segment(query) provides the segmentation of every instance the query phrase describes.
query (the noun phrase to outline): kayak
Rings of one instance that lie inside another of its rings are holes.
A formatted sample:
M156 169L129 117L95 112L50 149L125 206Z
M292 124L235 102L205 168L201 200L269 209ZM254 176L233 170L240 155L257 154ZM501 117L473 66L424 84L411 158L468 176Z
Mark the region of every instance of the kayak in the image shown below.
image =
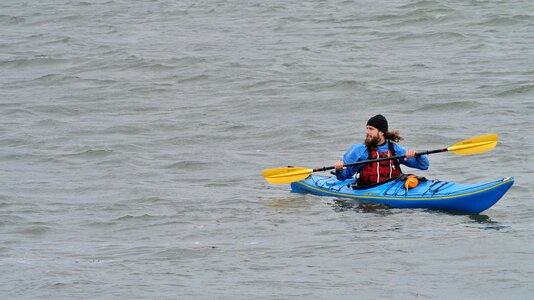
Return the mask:
M406 189L404 180L390 180L378 185L365 188L355 186L355 179L340 181L334 176L329 177L312 174L305 179L291 183L292 192L303 193L309 193L321 196L329 196L354 199L358 201L377 203L396 208L422 208L453 211L476 214L488 209L492 206L504 195L514 182L514 178L510 177L485 183L475 184L463 184L438 180L422 180L413 188Z

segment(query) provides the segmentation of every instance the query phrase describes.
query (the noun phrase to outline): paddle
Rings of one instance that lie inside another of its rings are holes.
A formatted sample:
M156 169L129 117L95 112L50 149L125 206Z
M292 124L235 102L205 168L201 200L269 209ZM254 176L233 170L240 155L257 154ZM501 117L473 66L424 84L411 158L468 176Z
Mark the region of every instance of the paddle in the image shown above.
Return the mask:
M498 137L497 134L488 134L461 141L449 147L440 149L420 152L416 152L416 156L451 151L459 155L468 155L481 153L492 150L496 145L498 141ZM275 184L286 184L304 179L314 172L331 170L336 167L333 166L311 169L299 167L275 168L262 170L263 177L269 182ZM406 157L406 155L397 155L397 156L374 159L345 164L345 166L351 166L376 162L387 160L397 159Z

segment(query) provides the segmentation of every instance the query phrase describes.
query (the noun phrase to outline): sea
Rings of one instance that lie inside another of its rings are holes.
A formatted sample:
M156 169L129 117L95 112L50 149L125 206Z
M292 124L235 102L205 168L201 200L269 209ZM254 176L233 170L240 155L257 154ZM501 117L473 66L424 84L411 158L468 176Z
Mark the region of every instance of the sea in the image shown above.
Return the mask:
M2 0L0 10L0 299L534 299L534 290L534 22L534 2L529 0L305 0L301 1L215 0L41 0ZM399 130L404 147L418 151L440 149L482 134L498 133L499 141L494 150L464 157L451 152L431 154L429 170L403 169L427 178L462 183L480 183L513 176L516 183L492 208L476 215L424 209L397 209L335 198L292 193L288 184L274 185L266 182L261 173L263 169L292 166L311 168L333 165L352 144L364 141L366 120L377 113L387 117L390 129Z

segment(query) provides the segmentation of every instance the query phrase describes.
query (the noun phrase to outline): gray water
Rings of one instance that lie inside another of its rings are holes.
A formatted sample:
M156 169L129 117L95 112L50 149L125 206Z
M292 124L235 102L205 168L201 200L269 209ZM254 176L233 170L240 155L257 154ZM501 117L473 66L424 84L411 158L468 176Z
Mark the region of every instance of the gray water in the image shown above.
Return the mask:
M502 1L335 1L147 1L8 1L0 3L0 293L3 299L509 299L530 299L534 296L533 189L534 38L534 2L528 0ZM409 170L428 177L471 184L515 175L516 183L496 205L477 216L419 209L407 210L375 207L328 198L290 193L288 185L270 185L261 177L261 169L292 165L313 168L333 164L352 143L363 141L365 121L377 112L386 115L392 129L398 129L405 138L401 145L420 150L441 148L480 134L497 133L501 139L494 151L472 156L457 156L451 153L433 154L429 171Z

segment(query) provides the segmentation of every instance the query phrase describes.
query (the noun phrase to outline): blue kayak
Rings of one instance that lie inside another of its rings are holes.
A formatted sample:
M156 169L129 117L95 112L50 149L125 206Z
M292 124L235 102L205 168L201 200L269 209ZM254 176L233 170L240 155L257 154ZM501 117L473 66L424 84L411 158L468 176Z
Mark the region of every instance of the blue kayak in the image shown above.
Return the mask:
M514 182L514 178L510 177L490 182L477 184L462 184L438 180L420 181L416 187L406 190L404 186L404 180L391 180L381 184L367 188L353 187L356 179L351 179L344 181L337 180L335 176L327 177L313 174L303 180L291 183L292 192L303 193L309 193L321 196L329 196L354 199L359 201L377 203L397 208L423 208L454 211L476 214L488 209L492 206L504 195Z

